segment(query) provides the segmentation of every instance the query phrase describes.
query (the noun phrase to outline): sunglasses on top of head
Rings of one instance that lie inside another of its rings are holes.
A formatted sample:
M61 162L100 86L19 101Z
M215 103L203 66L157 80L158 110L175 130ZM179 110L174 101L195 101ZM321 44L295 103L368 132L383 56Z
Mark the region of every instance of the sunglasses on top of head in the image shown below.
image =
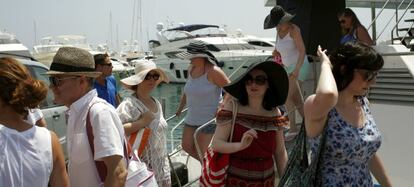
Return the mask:
M77 78L80 76L72 76L70 77L59 78L57 77L49 77L49 81L51 85L55 87L59 87L61 85L61 81L71 79Z
M245 82L246 85L250 85L254 82L256 85L260 85L261 86L266 84L267 82L267 77L264 75L259 75L253 78L251 75L246 75Z
M355 69L359 72L360 72L363 77L364 80L366 81L370 81L376 78L378 74L378 71L367 70L363 69Z
M159 80L160 76L160 75L156 73L153 74L149 74L149 73L145 76L145 80L150 80L151 78L156 81Z

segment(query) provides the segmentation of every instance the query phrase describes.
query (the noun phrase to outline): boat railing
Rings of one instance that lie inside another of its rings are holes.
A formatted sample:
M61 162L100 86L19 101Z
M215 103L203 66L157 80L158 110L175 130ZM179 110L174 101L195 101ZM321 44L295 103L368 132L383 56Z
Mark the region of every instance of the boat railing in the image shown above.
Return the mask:
M395 18L395 23L392 28L391 31L391 39L392 45L394 42L394 31L396 34L396 38L400 38L398 31L398 26L401 21L404 17L408 10L411 6L414 0L411 0L406 7L402 15L398 17L398 11L402 6L403 4L407 4L408 1L402 0L398 5L395 10L394 14L390 17L389 18L385 25L379 33L380 34L376 35L375 31L373 31L373 38L375 43L381 36L385 31L391 23L394 18ZM371 29L372 28L374 30L376 22L382 14L384 10L391 3L395 3L388 0L383 4L383 5L379 12L372 20L372 21L367 28L367 30ZM408 30L404 36L401 40L402 42L410 30ZM413 27L411 25L410 29Z
M407 7L405 9L402 15L398 20L394 26L391 31L391 38L394 39L393 34L395 30L397 30L396 34L398 38L400 37L398 31L398 25L402 19L403 19L409 8L412 4L413 4L414 0L411 0ZM407 30L407 31L403 37L402 37L400 41L404 42L404 41L406 37L410 31L411 30ZM410 27L411 29L413 25L411 25ZM394 41L395 40L392 40L392 44ZM403 0L402 2L404 2Z
M170 131L170 142L171 148L170 152L174 152L175 146L174 147L174 142L176 141L174 137L174 133L178 128L179 127L184 123L184 119L181 119ZM166 119L167 123L175 118L180 117L175 114L171 116ZM187 108L186 108L182 110L182 113L187 111L189 109Z

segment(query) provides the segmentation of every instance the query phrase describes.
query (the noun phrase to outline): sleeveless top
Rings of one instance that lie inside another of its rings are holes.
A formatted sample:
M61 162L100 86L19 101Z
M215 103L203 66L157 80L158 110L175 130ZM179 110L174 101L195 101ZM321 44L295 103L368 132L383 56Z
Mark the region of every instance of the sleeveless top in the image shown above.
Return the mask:
M319 176L321 179L323 186L373 186L373 184L368 165L368 162L380 147L381 143L381 135L375 123L369 107L369 103L366 97L359 97L358 99L363 109L366 121L363 127L359 128L353 127L342 118L334 107L328 114L327 134L325 150L323 150ZM317 149L319 145L319 138L322 136L317 136L317 137L309 139L311 150L314 153Z
M356 34L356 29L353 29L355 30L351 33L344 35L341 39L340 44L344 44L349 42L353 43L358 41Z
M299 52L292 37L290 36L290 32L289 32L284 36L286 37L280 38L278 33L277 35L276 44L275 46L276 50L280 52L282 59L283 64L286 66L296 65L296 64L298 61L299 56Z
M185 123L191 126L200 126L204 124L215 117L219 103L221 99L221 93L222 89L209 81L208 81L207 77L207 73L202 74L204 75L194 79L190 75L184 87L184 92L186 95L186 103L188 107L187 114L185 118Z
M289 121L287 117L283 116L279 116L269 117L238 113L235 121L232 142L240 142L244 133L251 129L256 129L259 138L253 140L250 146L243 150L230 154L230 162L228 170L228 178L231 184L230 186L238 186L241 184L251 184L252 182L256 185L257 181L267 182L274 182L274 165L273 156L275 152L277 143L276 141L276 131L287 129ZM217 115L217 122L222 124L231 125L232 115L232 111L220 110ZM233 185L236 181L237 179L239 185ZM262 183L258 186L269 186ZM241 179L243 182L239 183Z
M0 186L10 186L17 187L32 186L47 187L53 167L53 158L51 136L50 132L46 128L35 126L25 131L21 132L6 127L0 124L0 149L2 152L0 155Z
M164 118L160 102L156 98L151 98L155 101L157 108L157 112L153 114L154 118L148 127L151 129L151 133L149 137L149 141L140 158L144 162L145 162L150 169L154 171L156 179L160 187L164 183L165 184L170 181L170 170L167 158L166 138L167 124L166 120ZM121 119L122 123L126 123L130 122L135 121L140 118L141 115L149 110L136 96L132 96L126 98L119 106L117 109L117 112Z

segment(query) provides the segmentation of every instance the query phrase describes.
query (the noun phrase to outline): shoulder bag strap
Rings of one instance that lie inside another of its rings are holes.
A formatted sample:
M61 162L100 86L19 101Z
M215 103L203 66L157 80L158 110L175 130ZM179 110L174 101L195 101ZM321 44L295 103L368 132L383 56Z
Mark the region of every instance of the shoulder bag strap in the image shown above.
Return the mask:
M94 103L88 108L88 111L86 119L86 130L88 139L88 143L89 143L92 155L92 159L94 159L95 152L94 149L94 139L93 130L90 119L90 110L93 105L97 103L98 102ZM103 182L104 182L106 178L107 172L107 168L104 162L102 161L94 161L98 173L102 183ZM123 148L124 156L127 162L127 166L129 164L128 159L129 161L129 157L127 151L127 144L124 140Z
M231 129L230 138L229 137L229 142L232 142L233 135L234 131L234 127L237 115L238 109L238 103L237 103L238 101L234 99L232 99L232 103L233 107L232 114Z
M86 119L86 130L88 138L88 143L89 143L92 154L92 159L94 159L95 152L94 149L94 138L93 131L90 119L90 110L93 105L97 103L93 103L88 109L88 111ZM106 166L103 161L95 161L96 168L98 172L100 178L102 182L104 182L106 178L107 173L107 169Z

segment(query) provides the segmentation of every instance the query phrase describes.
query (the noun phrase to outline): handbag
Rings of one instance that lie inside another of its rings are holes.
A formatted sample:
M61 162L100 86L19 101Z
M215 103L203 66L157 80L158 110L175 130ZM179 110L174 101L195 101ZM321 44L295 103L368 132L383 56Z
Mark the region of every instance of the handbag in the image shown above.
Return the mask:
M142 155L145 149L147 144L148 144L151 132L151 129L148 127L144 127L146 128L141 128L141 129L133 133L127 138L128 140L129 145L131 145L130 149L128 149L128 153L130 156L132 152L136 150L137 150L137 153L138 157Z
M284 173L279 182L278 187L299 187L297 186L306 187L314 187L321 186L320 178L318 178L318 174L323 153L326 142L326 133L328 124L328 120L327 118L321 137L319 146L315 156L311 163L308 162L307 139L305 125L303 120L302 126L291 152L290 151L288 162Z
M203 159L202 166L202 173L199 180L200 186L205 187L224 187L226 183L227 171L228 166L229 168L230 154L226 153L226 154L214 151L210 145L207 149ZM235 121L237 113L237 104L235 100L232 100L233 108L233 112L231 124L231 131L229 139L230 143L232 140L234 128Z
M132 157L129 161L128 166L128 173L127 178L125 183L125 187L157 187L158 185L153 172L149 170L148 169L145 163L141 162L139 158L139 157L136 156L136 151L132 151Z
M142 162L140 160L136 155L137 150L130 153L127 151L132 149L125 140L123 147L124 153L124 158L126 159L127 163L128 172L127 177L125 184L126 187L157 187L158 185L153 172L148 170L147 166ZM95 153L94 150L94 145L93 143L94 137L89 115L90 109L95 103L94 103L89 107L86 119L86 129L88 140L92 154L93 158ZM107 173L107 168L103 161L95 161L95 165L100 178L102 183L105 181ZM132 154L132 157L128 156Z

